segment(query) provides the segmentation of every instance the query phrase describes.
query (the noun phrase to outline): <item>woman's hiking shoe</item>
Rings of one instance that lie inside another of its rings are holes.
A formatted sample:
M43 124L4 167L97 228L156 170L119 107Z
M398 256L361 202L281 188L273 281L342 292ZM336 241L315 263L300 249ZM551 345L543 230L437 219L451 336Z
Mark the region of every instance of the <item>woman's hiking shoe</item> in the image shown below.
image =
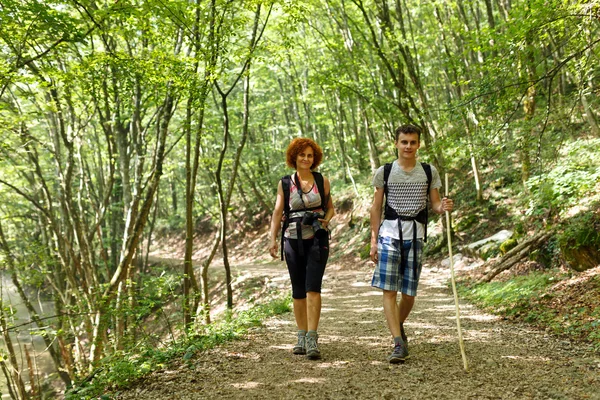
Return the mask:
M388 358L388 361L393 364L402 362L406 360L409 356L407 349L403 341L401 340L395 342L394 350Z
M321 356L318 347L318 335L316 331L309 331L306 336L306 355L308 359L315 360L320 359Z
M293 350L293 354L300 355L305 355L306 353L306 332L302 330L299 330L297 336L298 340L296 345L294 346Z

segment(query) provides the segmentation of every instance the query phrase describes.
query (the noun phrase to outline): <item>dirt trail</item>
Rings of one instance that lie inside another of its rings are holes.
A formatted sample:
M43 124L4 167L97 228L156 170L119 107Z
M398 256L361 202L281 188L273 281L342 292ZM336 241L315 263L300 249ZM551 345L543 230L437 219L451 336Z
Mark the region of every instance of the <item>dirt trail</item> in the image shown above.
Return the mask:
M406 325L411 357L405 364L391 365L385 360L392 349L392 341L385 323L381 303L381 292L369 286L371 271L327 270L324 284L322 317L319 331L322 361L311 361L290 352L295 339L295 325L292 313L267 320L265 325L243 339L197 355L192 361L194 368L177 363L166 369L154 373L133 388L118 395L120 399L341 399L600 399L600 356L582 347L481 312L469 304L461 303L461 321L470 371L464 372L457 340L455 314L452 293L444 285L449 271L425 266L415 307ZM265 268L284 279L286 272L279 263L258 266L265 274ZM243 272L253 273L252 267L245 267Z

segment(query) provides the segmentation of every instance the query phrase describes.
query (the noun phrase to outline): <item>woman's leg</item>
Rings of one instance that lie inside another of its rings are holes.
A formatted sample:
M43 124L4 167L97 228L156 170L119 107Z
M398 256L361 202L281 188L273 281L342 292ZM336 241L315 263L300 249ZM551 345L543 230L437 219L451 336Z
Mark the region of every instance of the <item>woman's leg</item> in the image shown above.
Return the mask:
M298 329L299 330L308 331L307 307L307 303L305 286L306 276L306 264L303 259L299 255L297 249L297 241L285 239L284 248L286 262L292 286L293 308L294 314Z
M320 319L321 311L321 293L320 292L307 292L306 306L307 316L307 321L308 331L312 330L316 331L318 327Z
M321 289L322 281L329 253L328 242L328 237L324 231L325 236L320 239L314 239L305 241L305 252L308 256L306 271L307 310L308 322L308 330L316 331L319 324L321 312Z
M293 299L293 310L298 330L302 330L306 331L310 329L308 322L309 319L307 315L307 303L308 303L306 298L302 299Z

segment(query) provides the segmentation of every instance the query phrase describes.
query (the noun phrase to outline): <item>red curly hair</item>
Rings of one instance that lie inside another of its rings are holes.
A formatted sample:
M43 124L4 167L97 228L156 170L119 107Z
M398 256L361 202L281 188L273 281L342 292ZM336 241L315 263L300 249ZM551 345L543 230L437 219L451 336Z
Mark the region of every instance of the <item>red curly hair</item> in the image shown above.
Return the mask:
M320 164L322 160L323 156L323 152L320 146L316 142L311 139L307 138L294 138L290 143L287 149L286 154L286 162L289 167L296 169L296 161L299 154L308 147L312 147L314 154L314 160L310 170L316 169Z

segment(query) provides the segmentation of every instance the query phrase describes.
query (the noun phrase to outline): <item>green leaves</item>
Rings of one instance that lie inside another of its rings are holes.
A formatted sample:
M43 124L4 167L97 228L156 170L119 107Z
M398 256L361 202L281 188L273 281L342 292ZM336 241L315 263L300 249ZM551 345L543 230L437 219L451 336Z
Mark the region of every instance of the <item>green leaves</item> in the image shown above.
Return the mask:
M532 196L528 212L529 216L541 212L548 207L563 213L568 212L570 206L580 203L582 199L593 194L593 189L600 178L600 162L597 156L597 150L600 146L600 139L593 139L587 140L579 139L565 147L563 151L564 155L560 163L548 172L531 178L527 183L527 187L531 192Z

